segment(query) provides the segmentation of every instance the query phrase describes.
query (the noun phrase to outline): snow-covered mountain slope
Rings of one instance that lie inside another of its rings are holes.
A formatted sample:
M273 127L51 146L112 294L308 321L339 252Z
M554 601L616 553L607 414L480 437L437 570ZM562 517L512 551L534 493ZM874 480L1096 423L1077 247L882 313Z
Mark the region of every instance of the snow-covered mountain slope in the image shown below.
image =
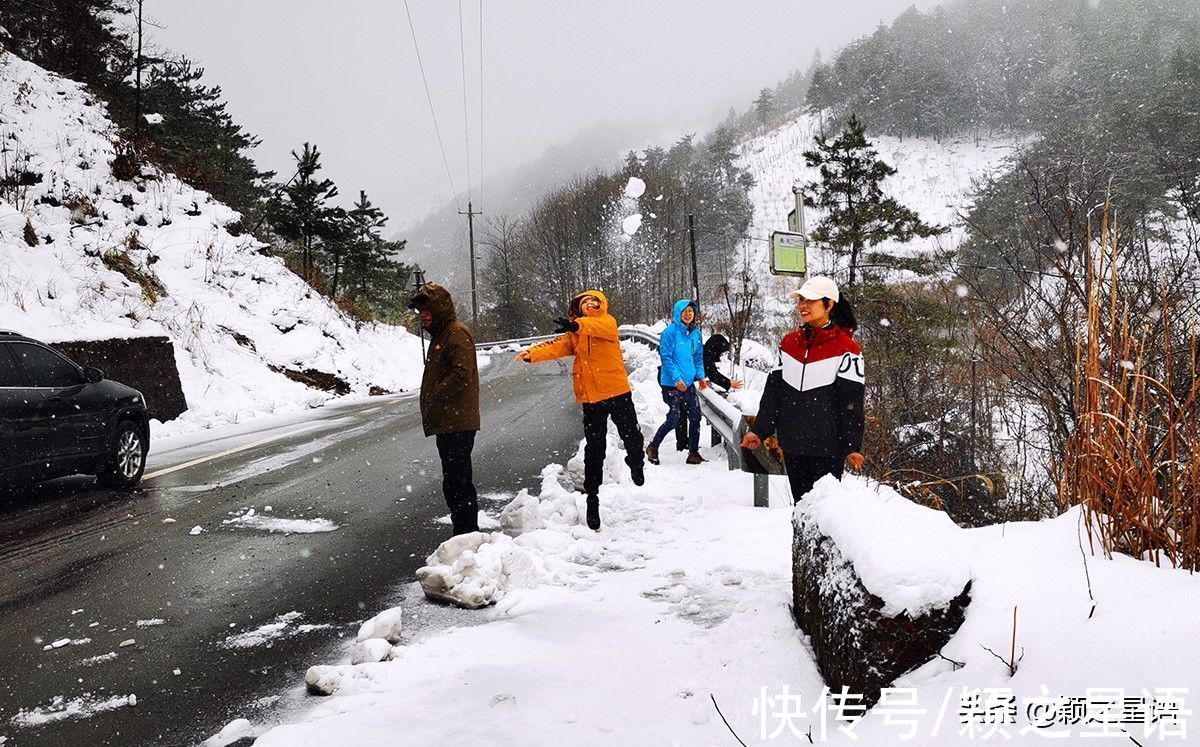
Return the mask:
M171 175L145 167L137 179L121 180L113 176L117 131L100 104L82 86L0 51L0 182L9 184L0 189L0 326L48 341L166 334L173 342L189 411L178 420L156 429L161 435L247 419L257 414L314 406L333 396L285 378L278 370L318 370L349 382L354 393L365 394L374 386L393 392L413 388L420 382L420 341L402 329L379 324L358 325L284 267L280 259L263 255L253 237L232 235L227 228L239 218L234 211Z
M888 241L873 249L894 255L905 256L956 248L966 235L961 216L968 208L974 182L999 172L1024 141L1012 138L976 141L964 136L938 142L930 139L869 136L880 157L899 172L884 183L885 193L918 212L925 222L951 227L948 233L933 238L916 239L906 244ZM783 295L796 284L793 278L770 279L768 238L772 231L787 230L787 215L794 207L793 184L819 181L819 171L806 165L802 152L815 148L814 138L821 130L816 117L803 116L743 144L739 150L739 165L749 170L757 182L750 192L755 215L747 235L757 238L742 241L738 259L747 258L755 276L765 281L768 312L791 314ZM840 269L830 252L810 246L809 257L810 274L833 273ZM806 210L807 226L810 233L821 215L812 209Z

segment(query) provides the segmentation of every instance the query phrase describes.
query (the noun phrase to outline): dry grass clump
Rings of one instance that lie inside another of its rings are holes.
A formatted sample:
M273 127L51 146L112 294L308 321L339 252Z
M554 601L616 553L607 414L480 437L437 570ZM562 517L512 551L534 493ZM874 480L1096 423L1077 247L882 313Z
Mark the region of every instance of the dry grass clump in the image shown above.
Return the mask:
M153 272L139 268L127 252L118 250L104 252L100 257L105 266L123 275L132 282L136 283L141 289L143 298L148 305L154 305L162 297L167 295L167 289Z
M1106 210L1102 225L1099 256L1088 256L1087 289L1087 323L1080 336L1076 361L1077 422L1065 449L1059 494L1063 507L1083 505L1093 551L1097 542L1107 556L1117 552L1192 571L1200 568L1200 344L1195 321L1181 326L1174 318L1164 290L1158 299L1142 297L1147 306L1158 305L1162 314L1155 330L1130 323L1130 308L1118 308L1121 280L1117 270L1117 240Z

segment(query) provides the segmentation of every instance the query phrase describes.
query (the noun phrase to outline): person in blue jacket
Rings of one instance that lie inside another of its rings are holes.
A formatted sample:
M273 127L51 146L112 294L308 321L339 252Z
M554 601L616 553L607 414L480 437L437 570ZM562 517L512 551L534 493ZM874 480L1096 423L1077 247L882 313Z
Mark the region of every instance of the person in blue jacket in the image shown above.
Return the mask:
M704 461L699 453L699 426L701 418L697 389L705 389L709 383L705 375L703 338L698 322L695 302L684 298L674 304L673 321L660 335L659 351L662 365L659 378L664 401L670 408L665 422L660 426L647 450L648 461L652 464L659 464L658 446L675 428L682 410L686 410L689 425L688 464L698 464Z

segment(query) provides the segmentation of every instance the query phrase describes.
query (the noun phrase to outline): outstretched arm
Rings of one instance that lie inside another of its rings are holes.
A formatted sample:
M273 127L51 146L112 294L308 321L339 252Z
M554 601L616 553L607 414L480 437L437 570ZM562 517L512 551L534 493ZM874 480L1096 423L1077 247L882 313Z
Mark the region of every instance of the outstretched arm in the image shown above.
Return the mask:
M565 334L553 340L532 346L518 355L518 359L531 364L574 355L575 349L571 334Z
M588 336L611 340L619 340L619 331L616 319L610 314L603 314L595 317L587 316L581 316L574 320L578 325L578 334Z

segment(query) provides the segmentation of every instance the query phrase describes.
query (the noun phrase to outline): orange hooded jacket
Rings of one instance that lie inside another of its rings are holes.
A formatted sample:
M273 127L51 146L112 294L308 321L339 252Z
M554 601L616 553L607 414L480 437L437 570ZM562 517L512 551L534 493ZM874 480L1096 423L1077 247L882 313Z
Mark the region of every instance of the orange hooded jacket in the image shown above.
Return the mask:
M599 290L587 290L575 298L590 294L600 300L599 311L574 319L579 325L579 332L568 332L554 340L532 346L529 350L531 364L574 355L573 384L577 401L581 403L593 403L631 392L631 387L625 369L620 345L617 321L608 312L608 299Z

